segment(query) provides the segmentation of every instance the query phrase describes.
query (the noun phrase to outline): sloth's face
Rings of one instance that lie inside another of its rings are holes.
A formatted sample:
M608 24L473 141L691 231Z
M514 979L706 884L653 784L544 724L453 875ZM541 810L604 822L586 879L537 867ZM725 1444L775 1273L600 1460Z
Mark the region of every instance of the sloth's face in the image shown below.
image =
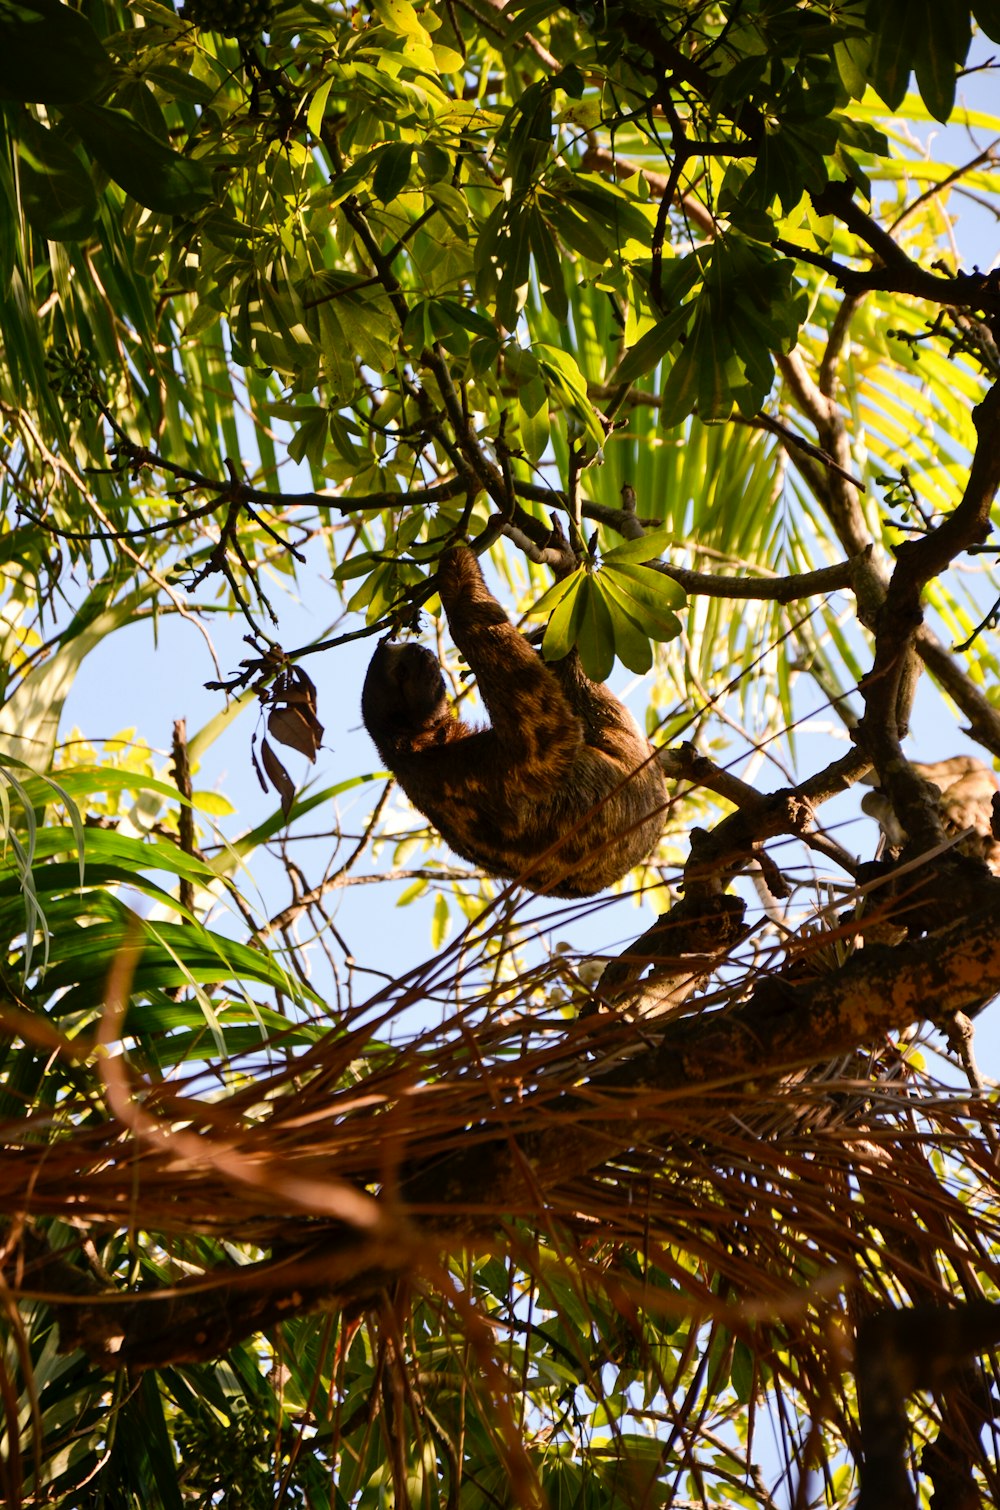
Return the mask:
M370 731L401 732L424 727L448 711L444 680L436 656L424 647L412 642L401 644L382 644L377 649L368 670L362 697L362 716Z

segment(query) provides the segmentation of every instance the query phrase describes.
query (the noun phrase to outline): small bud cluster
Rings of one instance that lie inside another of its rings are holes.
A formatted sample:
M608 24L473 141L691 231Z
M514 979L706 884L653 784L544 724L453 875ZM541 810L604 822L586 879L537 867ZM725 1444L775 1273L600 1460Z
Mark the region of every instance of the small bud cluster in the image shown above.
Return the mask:
M95 386L96 373L89 357L83 351L76 351L67 344L60 344L50 349L45 355L45 368L51 390L60 398L67 413L75 418L80 418L87 408Z
M202 28L212 30L244 42L254 41L267 29L275 10L274 0L187 0L180 12L183 18Z

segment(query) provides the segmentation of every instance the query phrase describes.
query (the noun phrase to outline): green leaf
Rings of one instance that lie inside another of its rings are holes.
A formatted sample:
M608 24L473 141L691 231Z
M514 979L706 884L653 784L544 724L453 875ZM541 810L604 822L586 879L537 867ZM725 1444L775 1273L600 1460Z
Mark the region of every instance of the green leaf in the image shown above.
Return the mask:
M306 120L308 128L313 137L319 139L321 135L323 122L325 115L327 101L334 81L332 76L320 84L313 94L308 108Z
M548 344L537 343L533 347L543 371L565 408L575 415L598 448L604 445L605 435L588 393L586 380L576 361L572 355Z
M432 37L420 21L414 8L407 0L374 0L373 9L386 28L400 36L412 39L430 46Z
M93 28L83 14L55 0L0 0L0 97L26 102L62 105L88 100L103 89L111 72L111 61Z
M53 241L83 240L93 231L97 216L98 197L88 168L60 137L28 114L21 120L18 146L22 199L25 213L33 228L40 236Z
M689 323L693 306L689 303L681 306L659 321L633 346L628 350L615 371L614 378L616 382L631 383L657 366L675 344Z
M913 64L913 52L916 41L913 10L909 0L871 0L866 17L874 33L874 45L869 63L869 79L876 92L891 111L898 110L905 97Z
M193 213L206 204L212 195L211 175L205 163L181 156L140 127L126 111L92 103L81 103L66 107L64 112L89 150L116 184L140 204L158 213L183 215Z
M610 245L580 207L568 204L550 194L538 193L537 203L546 220L569 247L600 266L606 262Z
M871 38L867 35L848 37L836 43L833 52L834 60L842 83L851 97L858 100L862 99L868 84L872 46Z
M699 358L694 341L690 340L678 354L665 381L661 395L661 424L665 430L678 424L694 411L699 388Z
M550 436L550 417L547 391L540 377L536 377L532 382L518 390L519 426L524 450L529 460L536 462L541 459L549 444Z
M237 811L232 802L220 793L208 790L196 790L192 793L191 804L194 809L211 817L224 817L233 815Z
M577 648L584 671L594 682L604 682L613 668L615 656L615 636L611 614L604 594L593 577L588 574L580 594L582 601L577 638Z
M384 205L394 201L406 186L409 176L414 150L413 145L408 143L392 143L383 148L371 179L372 192Z
M290 458L298 462L308 459L314 471L319 470L322 464L329 435L328 417L325 411L319 408L304 412L305 416L290 438L287 449Z
M534 352L509 341L504 347L504 371L517 387L534 384L539 378L541 369L538 359Z
M600 575L608 596L613 597L651 639L664 642L674 639L681 631L681 622L668 604L676 600L676 584L670 582L670 592L665 591L664 585L669 579L647 567L625 563L619 565L602 567Z
M581 568L555 585L531 611L533 615L542 611L542 605L547 604L558 588L559 595L546 628L542 643L542 653L546 661L557 661L563 659L576 644L586 604L589 577L585 570Z
M932 0L915 31L914 39L915 45L914 70L922 98L933 116L941 122L947 122L954 107L958 69L964 63L971 37L967 12L950 5L941 5Z
M114 866L138 876L143 870L162 871L184 877L197 884L209 887L216 878L216 871L202 859L189 855L176 844L162 841L140 840L113 830L86 828L82 859L86 864L87 884L94 884L93 871L100 866ZM75 854L79 846L79 836L75 830L49 825L39 836L36 852L40 860L63 854ZM73 884L82 884L79 878Z
M429 883L426 878L418 878L402 891L396 901L395 906L401 908L407 906L427 892Z
M528 217L517 207L511 205L499 228L495 244L495 260L498 283L496 302L496 312L499 323L510 331L514 330L527 298L531 247Z
M669 529L659 529L646 532L641 538L626 541L602 552L602 561L607 565L614 565L623 562L643 563L659 559L668 549L689 544L686 538ZM683 606L687 599L682 590L666 574L658 573L658 578L665 584L664 589L673 606ZM669 595L676 592L676 598Z
M746 1404L752 1398L757 1379L754 1355L746 1344L738 1338L734 1342L730 1380L737 1398L742 1404Z
M581 208L582 212L592 223L597 221L607 228L609 243L618 248L629 238L643 248L648 247L652 231L652 222L638 205L633 202L623 190L592 177L566 175L563 180L565 201Z
M606 591L607 583L602 580L603 574L599 573L594 581L603 594L611 617L616 657L633 673L642 675L650 670L653 662L653 654L649 639L639 624L623 605L619 597Z
M319 319L320 350L323 354L323 374L326 378L326 398L331 399L345 399L352 394L358 379L352 357L352 348L337 304L322 304L317 311ZM285 370L294 370L296 363L296 352L280 349L273 340L273 330L265 317L261 322L261 336L266 332L266 345L261 350L268 349L274 360L268 364ZM317 465L322 460L325 438L321 442L319 429L310 429L318 450L308 447L308 455ZM308 355L303 346L301 356Z
M443 946L450 931L451 923L450 912L446 897L440 892L436 898L432 914L431 931L431 944L434 951L439 951Z
M60 929L57 936L64 947L63 958L52 965L46 977L46 990L60 994L56 1008L58 1016L67 1016L93 1003L93 979L106 971L118 954L137 952L131 987L132 995L196 984L212 985L220 980L252 982L318 1000L316 992L301 983L296 987L282 967L268 954L234 942L191 921L180 924L141 921L132 915L95 922L74 932Z
M556 607L567 595L571 590L575 592L584 573L583 567L554 583L527 611L529 617L541 617L552 613Z
M1000 42L1000 0L974 0L972 7L972 12L979 27L993 42Z
M532 190L540 177L551 151L552 131L552 90L549 81L544 80L529 84L508 114L507 122L498 135L501 142L507 134L507 127L513 121L513 129L509 131L507 162L508 173L512 181L514 198L519 201Z
M566 322L569 307L565 283L564 265L551 230L536 208L532 208L528 212L530 242L543 298L554 318L561 323Z
M683 608L687 602L687 596L678 583L664 572L645 567L637 576L632 575L632 581L639 587L643 587L670 608ZM659 551L648 554L630 555L625 548L619 554L617 550L603 554L601 571L622 577L628 576L633 567L657 558ZM628 542L641 548L646 542ZM656 532L662 537L670 532ZM677 543L671 536L671 543Z

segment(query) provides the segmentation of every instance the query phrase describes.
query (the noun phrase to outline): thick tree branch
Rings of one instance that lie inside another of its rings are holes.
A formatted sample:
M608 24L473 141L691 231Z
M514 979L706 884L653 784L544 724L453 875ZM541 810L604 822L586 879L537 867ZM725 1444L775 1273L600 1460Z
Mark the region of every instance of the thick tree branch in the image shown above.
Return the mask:
M876 621L876 646L873 667L862 688L867 708L856 733L860 745L872 759L894 810L916 852L935 845L943 837L935 790L920 778L903 756L900 742L905 729L901 695L909 659L922 620L921 597L925 585L949 566L955 557L986 538L990 529L990 510L1000 483L1000 386L998 382L973 413L979 438L962 501L940 526L918 540L900 545L895 569Z
M749 815L753 833L752 844L758 839L757 827L766 798L755 788L700 754L693 744L687 743L658 751L658 758L665 775L675 780L712 791ZM847 789L867 773L867 762L852 755L816 775L806 789L811 793L810 802L817 805L836 793ZM808 845L819 850L852 875L856 869L856 859L834 841L822 835L799 831L797 835Z
M660 561L650 561L648 565L677 583L690 596L785 603L846 589L855 589L859 573L868 571L871 549L869 545L858 559L846 561L810 572L782 576L770 574L759 577L740 577L703 573ZM627 538L635 538L635 508L612 509L592 502L583 501L582 516L616 530ZM544 502L569 514L569 502L564 492L516 482L516 489L524 497ZM533 521L532 540L536 547L543 548L548 531L540 522ZM527 534L529 515L517 519L516 524Z
M901 292L932 303L979 310L993 316L1000 314L1000 282L995 274L959 273L949 277L927 272L911 259L894 238L853 200L851 187L843 182L830 182L821 192L812 194L814 207L820 215L833 214L872 250L881 265L865 272L840 267L836 274L838 282L847 293L855 296L872 291Z
M771 601L784 604L853 587L861 561L851 560L810 572L770 578L730 577L702 573L656 561L648 563L650 567L673 580L690 596L704 596L733 600Z

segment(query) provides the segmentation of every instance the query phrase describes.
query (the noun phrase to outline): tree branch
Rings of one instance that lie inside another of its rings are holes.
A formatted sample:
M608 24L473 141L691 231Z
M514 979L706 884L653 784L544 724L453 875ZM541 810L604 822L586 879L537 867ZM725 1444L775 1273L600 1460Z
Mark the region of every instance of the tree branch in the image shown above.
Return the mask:
M989 535L991 506L1000 484L1000 385L996 383L973 413L979 438L963 497L956 509L939 526L919 539L899 546L896 566L876 622L876 646L872 670L861 687L867 708L855 734L861 747L870 755L896 816L909 836L914 852L934 846L943 836L935 791L914 771L903 755L900 741L905 729L905 713L900 697L907 665L922 618L921 597L925 585L949 566L954 558Z

